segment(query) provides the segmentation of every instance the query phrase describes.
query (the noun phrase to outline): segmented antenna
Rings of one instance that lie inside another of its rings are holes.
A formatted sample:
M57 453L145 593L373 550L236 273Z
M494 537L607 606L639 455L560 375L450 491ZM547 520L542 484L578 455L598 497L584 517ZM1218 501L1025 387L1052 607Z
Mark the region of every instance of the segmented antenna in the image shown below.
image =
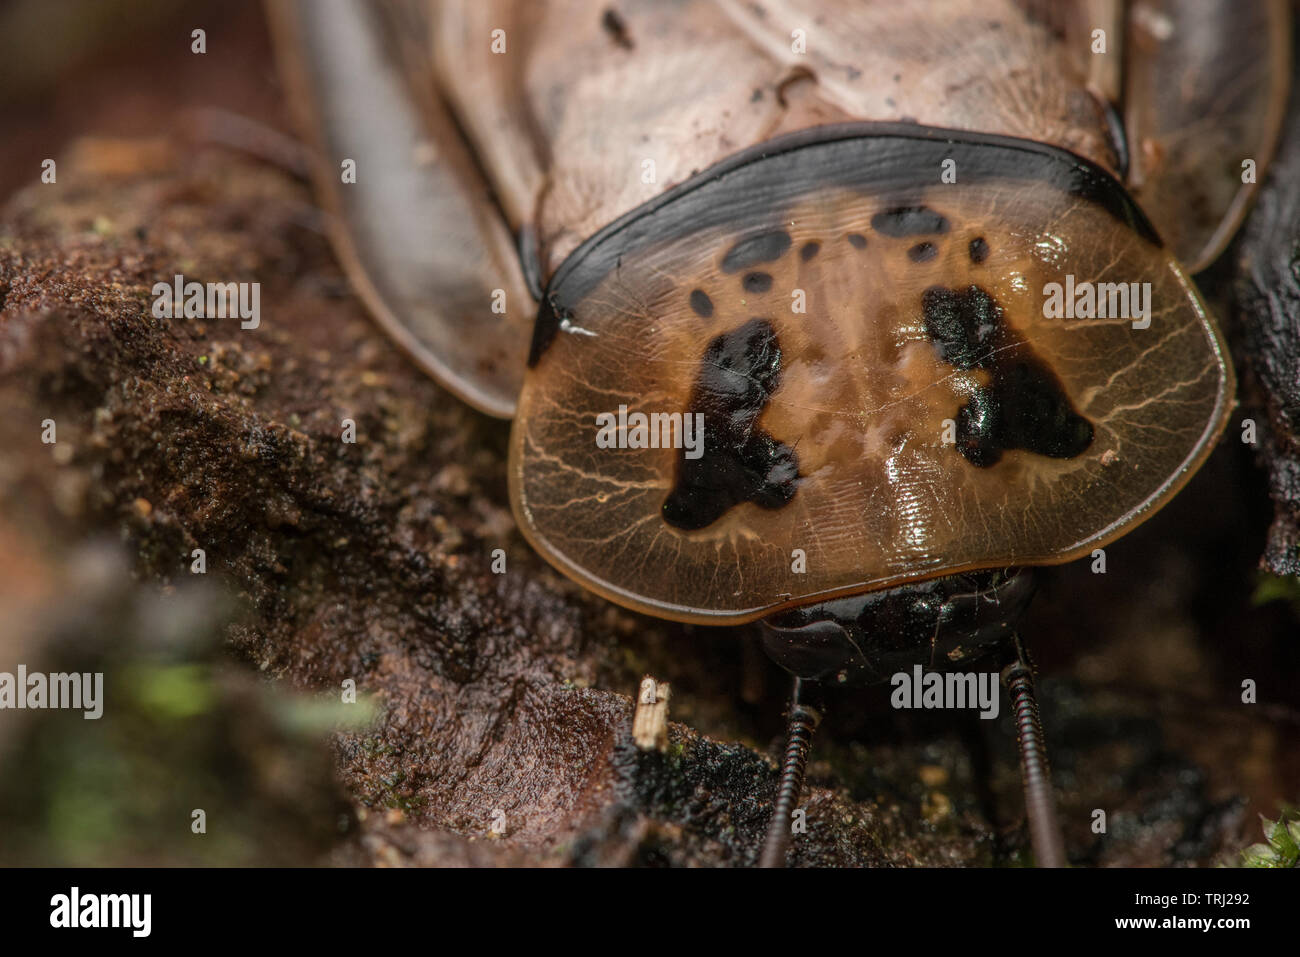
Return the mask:
M1032 674L1018 635L1014 640L1018 659L1003 669L1002 680L1008 689L1015 715L1026 810L1034 856L1039 867L1055 868L1068 866L1056 810L1039 711L1033 687Z
M822 717L821 711L803 700L805 692L802 680L796 678L790 706L785 755L774 807L759 861L759 866L765 868L784 868L791 835L792 815L803 788L807 761L813 734Z

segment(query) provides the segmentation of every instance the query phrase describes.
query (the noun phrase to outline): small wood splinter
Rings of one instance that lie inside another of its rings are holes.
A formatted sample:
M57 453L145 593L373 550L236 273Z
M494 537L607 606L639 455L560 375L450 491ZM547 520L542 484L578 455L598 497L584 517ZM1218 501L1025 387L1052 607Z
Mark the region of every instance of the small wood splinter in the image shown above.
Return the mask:
M670 693L670 684L657 682L651 676L647 676L641 681L633 723L633 738L638 748L644 751L656 750L662 752L668 748L668 705Z

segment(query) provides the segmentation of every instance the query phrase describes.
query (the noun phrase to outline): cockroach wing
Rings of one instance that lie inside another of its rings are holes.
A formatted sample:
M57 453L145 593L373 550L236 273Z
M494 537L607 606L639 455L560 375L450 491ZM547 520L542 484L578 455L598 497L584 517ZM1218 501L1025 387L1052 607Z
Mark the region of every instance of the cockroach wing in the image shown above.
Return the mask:
M435 63L442 88L473 144L513 227L533 231L543 281L579 243L609 222L734 152L787 132L842 121L899 121L1035 140L1074 152L1124 180L1181 261L1196 272L1218 253L1237 226L1255 186L1270 160L1287 94L1291 15L1286 0L928 0L924 3L816 0L626 0L614 5L601 0L443 0L435 6Z
M1130 155L1128 186L1182 262L1194 273L1207 266L1223 249L1237 229L1273 155L1287 100L1292 42L1291 11L1287 0L1139 0L1128 5L1124 50L1124 100Z
M925 3L763 0L762 5L734 0L576 0L445 0L435 7L434 62L441 85L514 227L534 229L543 282L576 246L614 219L741 149L802 128L854 120L901 121L1023 137L1062 146L1113 170L1117 162L1105 107L1084 88L1092 59L1086 46L1066 47L1058 14L1031 17L1026 0L929 0Z
M832 0L765 0L761 5L743 0L715 0L738 28L793 75L803 70L814 78L818 95L856 119L907 122L1030 139L1066 148L1114 172L1118 161L1097 73L1103 60L1089 51L1090 32L1111 0L928 0L922 4L877 0L841 4Z
M1287 99L1292 32L1289 0L1019 0L1013 3L953 0L909 4L878 2L810 6L802 0L765 0L761 7L741 0L718 0L740 28L793 69L802 62L816 77L820 94L857 118L876 120L907 117L921 123L1029 138L1071 150L1118 173L1178 257L1194 274L1210 263L1235 232L1273 152ZM791 36L804 38L801 50L792 50Z
M490 414L508 418L513 412L535 309L513 241L447 111L436 95L427 44L427 22L415 4L379 4L347 0L273 0L268 6L284 77L314 154L314 177L321 202L331 216L331 238L350 279L374 316L428 373L466 402Z
M1100 167L1042 143L903 124L854 124L795 133L730 158L620 219L582 245L554 275L540 313L511 442L510 482L517 519L528 538L557 568L618 603L681 621L739 622L808 602L976 569L1065 562L1087 555L1142 522L1184 484L1225 426L1234 383L1222 339L1184 271L1118 182ZM950 159L960 172L955 183L943 177Z

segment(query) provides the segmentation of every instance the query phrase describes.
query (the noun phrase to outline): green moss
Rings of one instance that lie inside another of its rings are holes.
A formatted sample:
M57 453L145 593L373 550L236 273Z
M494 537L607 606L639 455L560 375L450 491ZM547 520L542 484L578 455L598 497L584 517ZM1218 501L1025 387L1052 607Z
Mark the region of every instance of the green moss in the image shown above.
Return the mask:
M429 799L426 795L390 795L385 806L399 809L409 815L420 811L428 807Z
M1295 868L1300 866L1300 809L1293 807L1284 807L1277 820L1270 820L1261 816L1266 843L1251 845L1241 852L1241 866L1255 868Z
M379 716L380 708L373 697L362 695L358 697L355 703L346 703L340 700L337 695L330 694L311 698L306 697L278 698L274 700L274 714L283 727L294 733L306 735L315 735L337 730L344 731L363 729L372 725Z
M208 712L213 706L216 696L211 677L211 668L202 664L134 664L127 669L123 687L133 689L135 698L144 711L154 717L166 720L190 718Z
M1300 577L1262 573L1258 577L1251 603L1258 606L1277 601L1284 601L1290 604L1294 612L1300 617Z

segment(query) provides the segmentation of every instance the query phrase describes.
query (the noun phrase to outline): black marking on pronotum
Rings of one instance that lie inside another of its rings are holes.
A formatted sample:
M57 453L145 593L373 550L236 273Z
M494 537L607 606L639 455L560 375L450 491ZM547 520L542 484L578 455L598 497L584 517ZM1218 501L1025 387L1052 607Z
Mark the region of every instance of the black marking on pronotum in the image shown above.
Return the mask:
M769 291L773 283L772 275L761 272L752 272L745 275L742 281L742 285L745 291L751 293L763 293Z
M1093 425L1074 410L1057 376L1008 325L1000 305L983 289L973 284L963 292L939 286L928 288L922 298L925 327L940 358L960 370L983 369L991 373L990 384L977 388L956 415L958 451L975 466L988 467L998 463L1004 450L1019 449L1054 458L1073 458L1087 449L1093 440Z
M524 225L519 231L517 238L517 247L524 279L533 298L538 302L542 301L543 294L538 246L535 230L529 225Z
M606 8L601 19L602 28L608 33L615 44L624 49L629 50L633 49L634 45L628 32L626 24L620 14L614 8Z
M689 299L690 305L694 312L701 317L705 318L709 318L713 315L714 307L710 298L702 289L696 289L691 292Z
M871 222L873 230L893 238L900 238L947 233L950 227L948 219L943 215L925 206L916 205L892 207L874 214Z
M1107 131L1116 159L1115 168L1121 180L1129 178L1130 153L1127 130L1120 112L1112 101L1094 94L1094 99L1100 104L1107 123Z
M785 230L773 230L738 241L724 256L721 266L723 272L730 274L779 259L791 246L791 236Z
M820 243L813 241L808 241L801 249L800 254L802 261L807 262L814 258L820 250Z
M955 158L962 171L962 184L1040 182L1094 205L1154 246L1162 245L1152 226L1120 183L1106 170L1068 151L1030 140L899 123L856 123L811 128L744 149L622 216L592 236L567 257L553 275L546 290L556 303L574 308L624 259L647 249L707 231L753 233L735 245L724 260L729 271L737 272L779 257L789 247L789 234L772 228L774 209L789 209L817 191L845 187L867 194L902 196L928 186L944 159ZM601 317L591 317L584 325L598 330ZM753 259L758 251L772 259Z
M979 264L983 263L987 258L991 249L982 235L971 240L968 248L970 260L974 263Z
M702 357L689 405L689 413L703 413L705 426L705 454L699 459L688 459L684 449L678 455L675 485L663 503L661 514L668 524L688 531L707 527L735 506L748 501L774 510L787 504L795 494L798 477L798 460L794 450L757 427L757 419L780 384L781 351L774 328L768 320L755 318L729 333L712 338Z
M535 367L557 336L563 320L571 317L568 311L558 305L554 295L547 295L542 299L535 322L533 335L527 364L529 368Z
M847 238L851 245L858 249L864 249L867 245L867 238L858 233L847 234Z
M908 251L909 258L912 262L919 263L928 261L934 259L938 252L938 247L930 242L921 242L911 247Z

